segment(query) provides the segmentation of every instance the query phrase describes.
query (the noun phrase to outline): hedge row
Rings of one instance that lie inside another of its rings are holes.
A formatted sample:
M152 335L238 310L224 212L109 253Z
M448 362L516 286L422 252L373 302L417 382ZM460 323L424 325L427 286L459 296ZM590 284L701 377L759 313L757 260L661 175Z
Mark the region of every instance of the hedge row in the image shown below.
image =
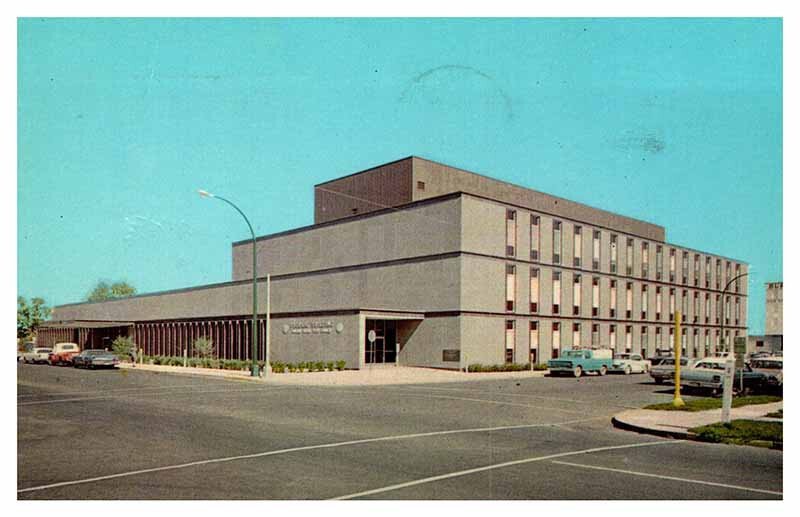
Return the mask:
M320 361L312 361L296 363L270 362L273 373L325 371L344 370L346 366L346 360L324 362ZM248 370L251 365L250 361L231 359L193 358L186 358L186 366L191 367L230 370ZM177 366L184 366L184 358L180 356L159 356L143 356L142 361L147 364ZM259 368L264 369L265 361L258 361Z
M519 371L527 371L531 370L531 363L524 364L514 363L487 365L476 363L468 365L468 372L496 372ZM543 363L533 365L533 370L538 371L547 370L547 365Z

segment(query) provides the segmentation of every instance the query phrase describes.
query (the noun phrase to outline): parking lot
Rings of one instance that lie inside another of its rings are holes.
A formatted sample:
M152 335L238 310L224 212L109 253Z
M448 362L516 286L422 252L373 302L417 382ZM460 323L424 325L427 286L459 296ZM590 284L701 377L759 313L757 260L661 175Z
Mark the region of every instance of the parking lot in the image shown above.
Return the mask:
M706 444L658 438L614 429L609 421L617 411L671 400L671 387L657 386L645 375L572 378L529 378L412 385L336 386L268 385L252 381L182 376L133 370L82 370L42 365L18 366L18 499L661 499L782 499L782 452L760 448Z

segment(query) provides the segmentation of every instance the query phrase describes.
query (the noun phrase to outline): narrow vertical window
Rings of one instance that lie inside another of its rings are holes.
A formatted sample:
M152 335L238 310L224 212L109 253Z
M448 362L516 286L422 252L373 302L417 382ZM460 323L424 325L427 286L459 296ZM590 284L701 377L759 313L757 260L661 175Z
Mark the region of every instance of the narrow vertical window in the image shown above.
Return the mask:
M647 319L648 305L648 286L643 284L641 292L641 319L645 320Z
M641 249L641 273L644 278L648 277L649 271L649 246L647 242L643 242Z
M576 267L581 267L582 247L582 227L576 225L574 228L573 251L573 265Z
M693 357L695 358L699 357L700 353L699 348L699 333L698 329L694 329L693 332Z
M573 284L573 315L580 315L581 297L581 275L575 273Z
M610 273L617 273L617 235L611 234L610 239Z
M684 251L682 255L682 282L685 286L688 282L688 252Z
M705 287L708 288L710 287L711 277L712 277L711 268L711 259L710 257L706 257L705 264Z
M710 333L709 330L705 330L704 356L705 355L707 357L711 355Z
M599 347L599 325L597 324L592 324L591 329L591 345L592 349L595 349Z
M720 289L721 287L722 270L721 269L721 260L717 258L716 263L716 276L715 281L716 289Z
M661 245L656 245L656 280L662 280L663 274L663 249Z
M660 320L663 307L662 293L662 289L659 285L656 288L656 320Z
M506 215L506 252L507 256L515 256L516 248L516 210L507 210Z
M708 293L706 293L705 296L705 324L709 323L710 319L710 297Z
M539 216L531 215L530 237L531 243L531 260L535 261L539 261L540 239L540 220Z
M599 316L599 311L600 291L599 286L600 280L597 276L592 279L592 316L595 317Z
M530 324L529 334L530 352L530 361L531 365L538 364L539 335L539 326L538 321L531 321Z
M534 313L538 312L539 294L539 269L535 268L532 268L530 274L530 312Z
M674 329L675 328L671 327L669 329L669 341L668 343L669 349L673 354L675 349Z
M726 265L726 277L725 281L727 286L730 282L732 277L731 274L731 262L727 260Z
M722 316L722 310L721 299L720 295L716 295L715 304L715 323L719 325L720 319Z
M632 350L632 326L628 325L625 328L625 352L629 354Z
M632 316L633 294L633 285L631 282L627 282L626 287L626 313L625 317L629 320Z
M553 221L553 251L552 264L560 264L561 262L562 245L561 232L561 221Z
M626 275L633 275L633 255L634 241L631 237L627 239L626 254L626 259L625 257L626 265Z
M648 326L641 326L640 347L640 352L642 359L646 359L648 352L647 353L648 347Z
M561 273L556 271L557 272L553 272L552 291L553 306L552 307L552 314L556 315L560 313L561 287Z
M698 322L700 313L700 302L699 293L694 291L693 295L694 299L693 316L693 322L696 323Z
M740 319L740 300L737 296L735 299L735 318L734 323L735 325L739 325Z
M682 321L688 321L688 291L683 289L682 294L681 308L682 312Z
M694 276L693 280L694 286L699 286L700 276L700 255L696 254L694 256Z
M616 329L616 325L612 323L609 327L609 341L610 345L609 346L612 350L616 350L617 348Z
M656 327L655 331L656 337L656 350L662 350L662 331L661 327Z
M580 331L580 323L573 323L573 327L572 344L573 349L577 349L582 348L581 344Z
M687 352L687 329L683 327L681 334L681 351L682 355L686 356Z
M675 290L674 288L670 288L669 293L669 321L674 321L675 305Z
M673 248L670 249L669 268L669 280L671 283L675 281L676 259L675 252L677 251Z
M559 353L561 341L560 336L560 322L552 322L551 345L551 358L559 358Z
M599 230L593 231L592 254L592 270L599 270L600 266L600 238L601 234Z
M515 266L507 263L506 268L506 311L515 311L515 298L516 300L515 291L516 283Z
M612 319L616 316L617 300L617 284L616 280L610 280L610 307L609 314Z
M726 325L730 324L730 311L731 309L730 296L726 296L725 299L725 323Z
M740 282L741 278L738 277L741 273L741 271L740 264L736 264L735 267L735 278L736 278L734 282L735 292L738 293L740 292Z
M514 363L515 334L515 320L507 320L506 323L505 350L505 363Z

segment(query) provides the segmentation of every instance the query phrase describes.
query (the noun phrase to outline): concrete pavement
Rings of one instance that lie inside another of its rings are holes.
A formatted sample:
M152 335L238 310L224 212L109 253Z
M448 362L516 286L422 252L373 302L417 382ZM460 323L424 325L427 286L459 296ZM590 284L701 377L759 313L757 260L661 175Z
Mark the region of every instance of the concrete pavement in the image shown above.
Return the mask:
M722 409L717 409L693 412L687 411L653 410L643 409L631 409L616 414L612 420L614 426L622 429L659 436L683 439L694 439L694 434L688 430L697 427L722 422ZM766 418L766 415L780 410L783 406L782 402L751 405L731 409L731 420L739 419L780 421L781 419Z

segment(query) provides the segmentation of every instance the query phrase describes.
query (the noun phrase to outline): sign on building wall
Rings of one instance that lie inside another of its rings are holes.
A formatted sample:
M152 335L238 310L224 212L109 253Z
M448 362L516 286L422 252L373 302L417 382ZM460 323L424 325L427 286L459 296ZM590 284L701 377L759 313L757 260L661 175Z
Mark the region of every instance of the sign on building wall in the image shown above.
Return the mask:
M344 324L340 322L335 323L330 320L325 320L323 321L299 322L287 323L282 325L282 330L283 334L303 335L312 334L322 334L341 333L344 329Z

